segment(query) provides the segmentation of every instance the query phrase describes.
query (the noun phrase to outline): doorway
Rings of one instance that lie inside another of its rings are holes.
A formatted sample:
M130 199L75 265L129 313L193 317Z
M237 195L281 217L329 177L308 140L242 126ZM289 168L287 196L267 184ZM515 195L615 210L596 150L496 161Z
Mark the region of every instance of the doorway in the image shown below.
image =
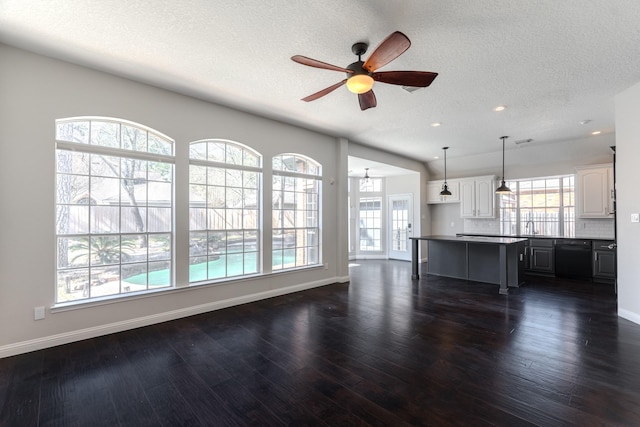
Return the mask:
M400 194L388 196L388 229L389 243L388 258L393 259L411 261L411 247L409 239L412 235L413 219L413 194Z

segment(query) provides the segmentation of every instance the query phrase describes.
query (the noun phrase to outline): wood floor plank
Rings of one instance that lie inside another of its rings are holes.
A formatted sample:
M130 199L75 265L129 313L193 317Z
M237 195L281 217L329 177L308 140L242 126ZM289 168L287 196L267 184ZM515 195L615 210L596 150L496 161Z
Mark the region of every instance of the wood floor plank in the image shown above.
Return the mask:
M609 288L582 281L530 276L523 287L510 289L509 296L499 295L494 285L430 276L424 273L419 280L411 280L411 263L396 261L358 261L359 266L350 269L350 282L326 286L8 358L0 359L0 425L115 426L133 425L188 426L300 425L327 426L400 426L404 425L491 426L640 425L640 326L617 316L616 297Z

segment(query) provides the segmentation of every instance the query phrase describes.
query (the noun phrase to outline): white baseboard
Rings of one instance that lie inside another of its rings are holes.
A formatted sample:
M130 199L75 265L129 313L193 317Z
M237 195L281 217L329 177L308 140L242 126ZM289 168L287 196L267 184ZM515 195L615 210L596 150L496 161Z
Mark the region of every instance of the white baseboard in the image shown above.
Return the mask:
M634 312L622 309L618 309L618 313L619 317L621 317L633 322L637 324L640 324L640 315Z
M87 328L81 329L6 345L0 347L0 358L7 357L82 340L163 322L221 309L274 297L332 284L348 282L350 277L333 278L275 289L263 292L198 305L123 321Z

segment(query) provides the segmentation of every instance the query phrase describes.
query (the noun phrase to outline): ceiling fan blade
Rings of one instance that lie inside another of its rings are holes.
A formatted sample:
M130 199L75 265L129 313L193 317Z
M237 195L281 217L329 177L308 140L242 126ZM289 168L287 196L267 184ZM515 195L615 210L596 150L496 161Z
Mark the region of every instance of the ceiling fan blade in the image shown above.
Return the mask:
M347 79L344 79L344 80L315 93L304 98L302 98L303 101L308 102L315 100L330 93L346 83Z
M358 95L361 110L363 111L372 108L376 107L377 103L377 101L374 93L371 89L368 92L361 94Z
M378 72L372 73L371 77L376 81L392 84L399 85L417 87L428 87L438 75L439 73L418 71L389 71L387 72Z
M397 30L389 36L378 46L364 63L363 68L370 72L372 72L394 60L403 53L410 47L411 43L407 36Z
M349 73L353 73L353 71L317 60L303 56L299 55L295 55L290 58L295 62L312 67L324 69L344 72Z

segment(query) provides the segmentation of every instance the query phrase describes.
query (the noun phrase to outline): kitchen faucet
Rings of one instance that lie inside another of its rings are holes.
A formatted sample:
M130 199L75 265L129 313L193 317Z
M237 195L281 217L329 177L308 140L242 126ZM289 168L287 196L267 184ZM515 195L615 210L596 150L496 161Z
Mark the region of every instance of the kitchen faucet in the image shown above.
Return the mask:
M528 235L529 225L533 226L532 227L532 231L530 234L534 235L538 233L535 230L535 224L533 220L528 220L525 225L525 229L527 232Z

